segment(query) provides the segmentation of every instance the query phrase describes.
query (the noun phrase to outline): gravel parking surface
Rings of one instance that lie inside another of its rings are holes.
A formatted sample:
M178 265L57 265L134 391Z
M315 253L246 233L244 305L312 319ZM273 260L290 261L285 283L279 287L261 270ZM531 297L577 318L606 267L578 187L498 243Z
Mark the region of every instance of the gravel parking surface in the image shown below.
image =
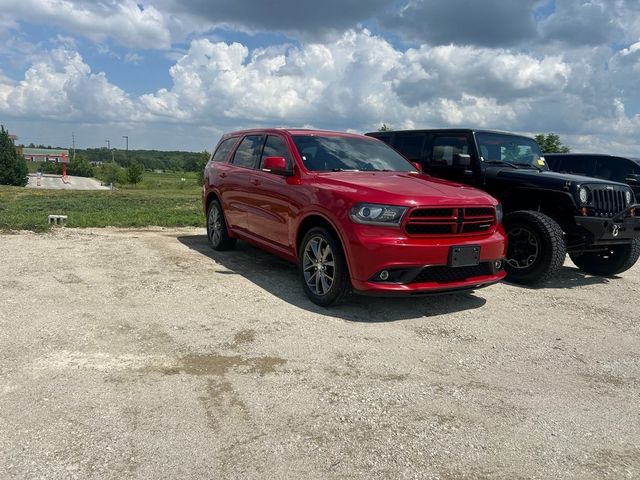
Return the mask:
M203 229L97 230L60 229L45 235L26 233L0 235L0 478L181 478L293 478L562 479L640 479L640 266L614 279L585 276L568 262L555 282L535 290L502 283L470 294L422 298L382 299L354 296L343 306L324 310L305 299L294 267L241 242L235 251L222 253L209 250Z

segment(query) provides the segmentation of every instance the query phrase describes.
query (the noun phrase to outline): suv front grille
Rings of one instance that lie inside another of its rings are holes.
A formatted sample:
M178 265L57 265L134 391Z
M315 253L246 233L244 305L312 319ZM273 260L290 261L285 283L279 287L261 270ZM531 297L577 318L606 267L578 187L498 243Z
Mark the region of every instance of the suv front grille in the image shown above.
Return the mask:
M592 187L591 191L592 195L592 207L595 211L595 216L602 216L611 217L618 213L626 207L625 190L619 187Z
M405 231L410 235L425 235L440 236L467 235L478 234L490 231L495 225L495 209L491 207L476 207L424 208L420 207L412 211L405 225Z

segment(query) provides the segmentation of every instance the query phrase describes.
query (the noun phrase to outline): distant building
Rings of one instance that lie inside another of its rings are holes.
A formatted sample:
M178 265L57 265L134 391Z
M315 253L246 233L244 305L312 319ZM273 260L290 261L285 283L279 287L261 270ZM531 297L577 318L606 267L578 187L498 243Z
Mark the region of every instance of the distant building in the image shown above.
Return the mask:
M22 147L22 155L26 161L42 162L69 163L69 151L65 149L56 149L34 148Z

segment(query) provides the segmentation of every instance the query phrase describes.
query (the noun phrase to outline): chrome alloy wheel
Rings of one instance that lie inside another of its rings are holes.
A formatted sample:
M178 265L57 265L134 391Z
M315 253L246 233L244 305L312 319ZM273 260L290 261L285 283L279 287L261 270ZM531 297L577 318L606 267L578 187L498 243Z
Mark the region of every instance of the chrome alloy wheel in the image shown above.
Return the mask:
M212 245L218 245L220 242L222 237L223 221L221 213L218 206L216 204L212 204L209 211L208 218L208 231L209 239Z
M539 251L539 243L535 234L529 229L522 227L517 227L508 231L508 240L507 263L512 267L516 269L523 269L531 267L535 262L538 257Z
M319 296L326 295L331 289L334 282L335 272L335 260L333 252L327 241L322 236L313 236L306 245L303 258L303 270L305 282L313 293Z

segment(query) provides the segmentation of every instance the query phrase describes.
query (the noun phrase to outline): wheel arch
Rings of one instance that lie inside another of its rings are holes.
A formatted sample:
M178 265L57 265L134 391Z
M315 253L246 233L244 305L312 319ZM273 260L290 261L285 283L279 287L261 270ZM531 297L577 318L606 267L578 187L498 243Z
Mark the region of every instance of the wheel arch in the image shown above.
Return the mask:
M318 226L323 227L327 229L334 234L341 248L347 264L347 268L349 268L349 261L350 257L347 250L345 242L339 228L325 216L317 212L313 212L305 216L299 223L296 229L295 236L295 253L296 257L299 257L300 245L306 233L311 229Z
M503 195L502 202L505 214L523 210L537 211L546 215L554 220L566 231L571 225L577 208L572 196L568 192L523 188L518 188L510 190Z

